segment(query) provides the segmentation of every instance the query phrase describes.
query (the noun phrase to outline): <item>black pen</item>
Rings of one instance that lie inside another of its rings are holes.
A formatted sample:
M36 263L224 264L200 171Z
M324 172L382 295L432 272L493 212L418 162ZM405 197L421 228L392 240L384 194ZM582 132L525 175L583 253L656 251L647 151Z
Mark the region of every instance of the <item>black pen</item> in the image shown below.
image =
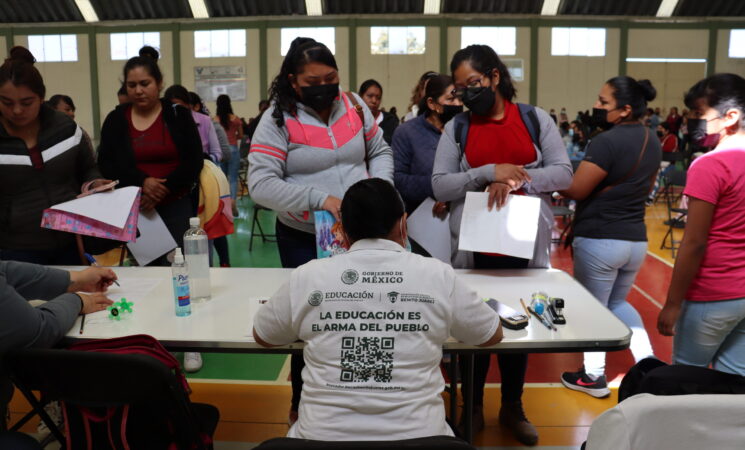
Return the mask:
M82 316L81 323L80 327L79 334L83 334L85 323L86 314L83 314Z

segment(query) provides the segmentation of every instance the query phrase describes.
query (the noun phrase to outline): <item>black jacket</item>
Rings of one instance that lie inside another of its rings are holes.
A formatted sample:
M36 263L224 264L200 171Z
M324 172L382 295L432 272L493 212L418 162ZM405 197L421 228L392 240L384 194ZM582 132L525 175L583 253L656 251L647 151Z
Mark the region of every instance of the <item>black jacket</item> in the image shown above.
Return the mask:
M383 118L379 126L383 131L383 136L385 140L390 146L392 142L393 134L395 130L399 124L399 119L395 115L388 112L382 112Z
M75 243L73 234L40 228L43 210L52 206L75 198L80 192L83 183L100 177L92 154L83 137L82 129L66 115L43 104L39 113L40 129L37 139L37 147L41 151L44 162L41 169L34 169L25 143L22 139L10 136L0 124L0 249L29 250L52 250L64 248Z
M186 108L161 99L163 120L177 148L180 162L177 168L167 176L165 184L173 194L190 190L198 181L200 172L203 166L203 156L200 136L190 111ZM118 105L106 118L101 129L101 140L98 150L98 165L104 177L121 182L118 187L133 186L142 186L147 174L137 169L129 131L129 124L125 113L130 104Z

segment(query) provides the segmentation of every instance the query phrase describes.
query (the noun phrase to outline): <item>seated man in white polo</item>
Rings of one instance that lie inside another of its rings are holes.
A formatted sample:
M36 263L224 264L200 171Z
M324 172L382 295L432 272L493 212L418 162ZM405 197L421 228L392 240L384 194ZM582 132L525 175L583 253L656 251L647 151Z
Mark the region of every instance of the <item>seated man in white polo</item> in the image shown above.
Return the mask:
M253 333L257 343L266 346L285 345L300 339L306 342L304 353L306 365L302 373L304 383L297 422L289 429L288 436L316 440L394 440L453 434L445 419L444 403L441 397L444 381L439 368L443 344L451 335L466 344L488 346L498 343L503 337L498 315L458 278L451 267L433 258L426 258L406 251L406 217L403 204L394 187L386 181L376 178L360 181L349 188L342 202L341 217L347 239L352 245L348 253L310 262L293 271L291 277L256 314Z

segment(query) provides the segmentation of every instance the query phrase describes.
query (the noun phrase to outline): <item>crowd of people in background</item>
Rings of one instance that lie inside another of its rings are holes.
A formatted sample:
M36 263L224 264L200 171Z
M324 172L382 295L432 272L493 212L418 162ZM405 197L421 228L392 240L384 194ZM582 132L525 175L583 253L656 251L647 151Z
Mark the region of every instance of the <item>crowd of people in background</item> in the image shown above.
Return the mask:
M180 248L191 217L198 215L200 175L205 165L220 165L229 183L231 212L238 217L240 160L247 159L248 191L253 201L277 212L276 243L282 267L295 269L317 258L313 212L324 211L358 231L358 238L388 236L399 247L406 244L404 218L431 197L433 215L449 221L452 239L451 265L455 268L491 269L548 267L554 218L551 208L552 192L577 202L571 237L575 278L634 331L630 346L636 361L655 355L639 313L625 300L647 251L645 204L654 198L654 183L669 165L660 165L664 154L682 152L688 164L695 154L685 192L689 200L689 219L658 328L663 335L675 334L673 362L707 366L744 376L745 320L745 268L742 251L745 240L745 158L745 79L733 74L713 75L692 87L685 99L686 110L671 107L667 115L649 105L657 95L651 82L618 75L601 84L593 110L578 111L572 119L565 108L548 110L517 102L515 85L505 64L488 45L471 45L453 54L448 75L427 70L416 82L405 117L383 107L383 86L373 78L363 82L356 93L342 91L335 55L323 44L307 37L294 39L266 99L260 102L257 116L246 121L234 112L229 95L219 95L212 117L199 95L178 84L165 88L156 50L146 46L123 66L119 103L105 118L96 150L88 134L74 122L76 107L71 97L59 94L49 98L31 52L14 46L0 73L0 260L67 265L80 264L80 243L72 235L39 227L44 209L117 179L120 187L140 186L142 212L157 211ZM530 259L458 250L459 229L467 192L487 190L489 209L502 207L512 195L531 195L542 199L534 254ZM535 445L539 435L521 405L528 354L496 354L502 378L500 420L522 444ZM317 362L307 369L302 356L292 356L291 436L313 436L319 419L306 412L323 402L316 385L303 387L303 378L319 368ZM401 195L402 203L387 211L384 231L342 217L342 209L357 215L354 205L341 201L353 185L354 196L371 189L389 200ZM603 353L587 353L582 369L560 375L565 386L598 397L609 396ZM473 419L476 432L484 427L484 390L491 354L479 353L475 359ZM226 237L212 240L222 266L231 266ZM82 311L100 309L106 302L83 299ZM201 368L201 356L188 353L188 370ZM419 243L410 241L413 252L429 256ZM171 265L165 254L150 265ZM250 145L247 155L241 155L241 145Z

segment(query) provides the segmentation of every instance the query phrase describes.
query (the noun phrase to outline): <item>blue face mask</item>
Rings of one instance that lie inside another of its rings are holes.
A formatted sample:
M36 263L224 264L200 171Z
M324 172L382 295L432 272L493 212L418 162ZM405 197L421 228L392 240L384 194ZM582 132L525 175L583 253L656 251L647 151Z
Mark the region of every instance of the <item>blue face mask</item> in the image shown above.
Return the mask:
M574 134L574 129L571 129L571 127L568 131L568 135L571 137L573 137L575 133Z

